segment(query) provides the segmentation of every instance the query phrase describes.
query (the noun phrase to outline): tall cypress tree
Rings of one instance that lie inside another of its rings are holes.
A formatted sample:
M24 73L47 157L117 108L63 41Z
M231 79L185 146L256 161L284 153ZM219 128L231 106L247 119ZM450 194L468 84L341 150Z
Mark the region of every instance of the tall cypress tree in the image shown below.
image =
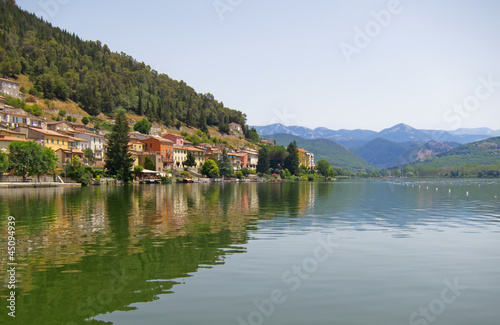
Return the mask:
M299 158L298 147L296 141L294 140L295 141L291 142L287 148L288 154L287 158L285 160L285 168L287 168L292 175L299 175Z
M270 165L269 156L267 146L263 146L259 151L258 157L258 161L256 169L258 173L267 174L269 173Z
M115 121L112 131L107 137L108 141L108 146L105 161L105 167L110 175L115 175L119 179L126 183L130 182L133 178L132 168L133 162L132 154L128 150L128 143L130 139L129 134L129 127L125 115L127 111L120 109L116 112Z
M234 171L232 164L227 152L226 148L224 148L221 157L218 164L220 175L223 176L229 177L233 175Z

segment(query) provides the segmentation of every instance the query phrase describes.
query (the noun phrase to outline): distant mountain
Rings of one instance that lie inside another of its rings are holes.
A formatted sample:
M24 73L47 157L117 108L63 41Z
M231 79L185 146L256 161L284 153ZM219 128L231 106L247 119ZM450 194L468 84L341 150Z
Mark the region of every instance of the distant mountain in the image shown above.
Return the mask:
M457 167L469 164L486 165L495 165L500 164L500 137L494 137L484 140L459 146L444 153L438 155L437 158L427 160L418 165L434 167L445 167L452 166Z
M378 137L388 140L400 143L404 142L423 141L429 141L433 138L427 133L416 129L412 127L405 124L399 124L392 127L383 130L378 133Z
M256 130L261 136L277 134L281 133L293 135L308 139L327 139L332 140L350 149L360 147L377 138L381 138L399 143L412 142L428 142L432 140L443 142L455 142L463 144L481 140L494 136L500 136L500 130L496 131L487 128L467 129L460 129L453 131L431 130L419 130L405 124L399 124L378 132L367 130L331 130L327 128L321 127L314 129L298 126L285 126L281 124L273 124L266 126L255 126Z
M290 134L276 134L268 137L266 139L275 140L277 145L288 146L290 142L296 140L298 147L314 153L316 162L324 158L335 166L353 170L373 170L374 168L369 164L357 155L335 142L327 139L313 139L315 140L306 139Z
M386 168L408 163L413 161L416 154L425 143L419 142L414 142L396 143L396 142L381 138L376 139L371 141L360 147L351 150L369 163L378 168Z

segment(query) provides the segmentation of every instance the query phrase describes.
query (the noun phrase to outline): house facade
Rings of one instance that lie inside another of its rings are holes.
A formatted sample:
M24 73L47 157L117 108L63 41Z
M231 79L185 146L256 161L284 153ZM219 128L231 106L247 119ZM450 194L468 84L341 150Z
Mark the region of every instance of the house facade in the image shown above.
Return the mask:
M162 160L163 165L167 165L171 163L173 150L173 142L170 140L157 137L150 137L144 140L138 140L144 143L144 151L148 153L152 153L159 154L163 156L163 162Z
M168 134L162 137L165 139L167 139L173 142L174 145L183 146L185 146L184 145L185 140L183 136L172 134Z
M88 146L92 151L94 153L94 157L96 161L102 161L104 158L104 137L90 132L75 132L74 135L76 137L86 141L87 142L83 144ZM87 148L87 147L83 147L83 149Z
M19 92L20 86L19 88L19 83L12 80L1 78L0 79L0 92L1 92L11 97L15 98L19 98Z
M298 149L299 157L299 165L302 165L308 168L309 169L313 169L314 167L314 154L303 149Z

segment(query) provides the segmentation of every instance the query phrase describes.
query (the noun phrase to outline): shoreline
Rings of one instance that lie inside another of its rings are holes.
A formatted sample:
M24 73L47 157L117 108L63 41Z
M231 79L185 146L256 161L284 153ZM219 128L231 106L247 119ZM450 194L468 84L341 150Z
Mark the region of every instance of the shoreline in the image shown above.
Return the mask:
M51 182L29 183L25 183L4 182L0 183L0 189L19 188L42 188L63 187L81 187L81 183L63 183Z

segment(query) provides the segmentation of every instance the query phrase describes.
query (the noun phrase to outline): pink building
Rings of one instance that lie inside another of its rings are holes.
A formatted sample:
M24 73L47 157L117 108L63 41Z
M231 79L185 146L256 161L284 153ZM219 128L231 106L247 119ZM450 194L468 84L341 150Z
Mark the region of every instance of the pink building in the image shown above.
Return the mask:
M168 134L162 137L165 139L169 139L167 140L173 141L173 143L180 146L184 146L184 137L179 135L172 134Z

